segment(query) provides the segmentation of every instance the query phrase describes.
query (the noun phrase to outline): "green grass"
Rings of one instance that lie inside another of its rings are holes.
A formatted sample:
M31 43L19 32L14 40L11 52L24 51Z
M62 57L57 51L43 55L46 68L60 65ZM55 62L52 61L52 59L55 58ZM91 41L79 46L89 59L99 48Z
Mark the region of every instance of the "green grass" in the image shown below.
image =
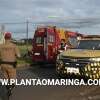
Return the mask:
M28 50L31 50L32 46L30 45L28 45L28 49L26 45L18 45L19 51L20 49L21 57L22 58L20 58L17 60L18 64L31 64L32 62L31 58L28 56L23 57L23 56L27 54Z

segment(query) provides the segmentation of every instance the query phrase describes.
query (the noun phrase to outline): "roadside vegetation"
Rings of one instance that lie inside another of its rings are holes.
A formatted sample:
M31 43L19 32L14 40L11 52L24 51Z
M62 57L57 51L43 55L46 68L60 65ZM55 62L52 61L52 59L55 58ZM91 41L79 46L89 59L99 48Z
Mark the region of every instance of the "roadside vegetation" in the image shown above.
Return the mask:
M18 63L18 67L22 67L31 65L32 63L31 57L28 55L28 50L31 50L32 49L32 45L30 43L27 47L25 44L21 45L17 44L19 45L17 45L19 49L21 54L21 59L20 57L17 61Z

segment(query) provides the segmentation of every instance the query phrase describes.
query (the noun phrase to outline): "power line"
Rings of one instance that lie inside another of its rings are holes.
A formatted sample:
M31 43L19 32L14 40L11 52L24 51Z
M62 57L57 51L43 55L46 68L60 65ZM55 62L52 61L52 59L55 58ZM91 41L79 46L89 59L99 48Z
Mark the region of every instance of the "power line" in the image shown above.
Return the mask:
M22 24L27 23L27 21L22 21L24 22L3 22L1 23L0 21L0 24ZM28 21L29 24L30 23L42 23L40 22L36 22Z

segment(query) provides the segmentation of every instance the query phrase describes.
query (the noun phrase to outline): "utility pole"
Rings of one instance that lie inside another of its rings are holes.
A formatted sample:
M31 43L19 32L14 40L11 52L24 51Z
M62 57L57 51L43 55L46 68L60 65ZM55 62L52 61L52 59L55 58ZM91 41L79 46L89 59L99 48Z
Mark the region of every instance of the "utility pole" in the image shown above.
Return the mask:
M0 44L3 44L5 41L4 37L5 25L1 24L3 25L0 25Z
M29 28L29 22L27 18L26 23L26 41L27 51L28 49L28 40Z

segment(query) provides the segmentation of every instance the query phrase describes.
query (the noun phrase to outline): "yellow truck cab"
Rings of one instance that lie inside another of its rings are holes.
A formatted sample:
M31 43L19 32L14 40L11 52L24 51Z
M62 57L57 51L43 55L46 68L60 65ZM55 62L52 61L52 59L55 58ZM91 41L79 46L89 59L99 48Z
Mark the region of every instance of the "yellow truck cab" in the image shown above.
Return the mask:
M99 79L100 77L100 36L94 35L89 35L87 36L86 36L78 38L78 43L77 47L73 49L69 49L61 53L57 56L56 66L56 70L59 75L73 75L73 74L77 76L83 76L93 79Z

